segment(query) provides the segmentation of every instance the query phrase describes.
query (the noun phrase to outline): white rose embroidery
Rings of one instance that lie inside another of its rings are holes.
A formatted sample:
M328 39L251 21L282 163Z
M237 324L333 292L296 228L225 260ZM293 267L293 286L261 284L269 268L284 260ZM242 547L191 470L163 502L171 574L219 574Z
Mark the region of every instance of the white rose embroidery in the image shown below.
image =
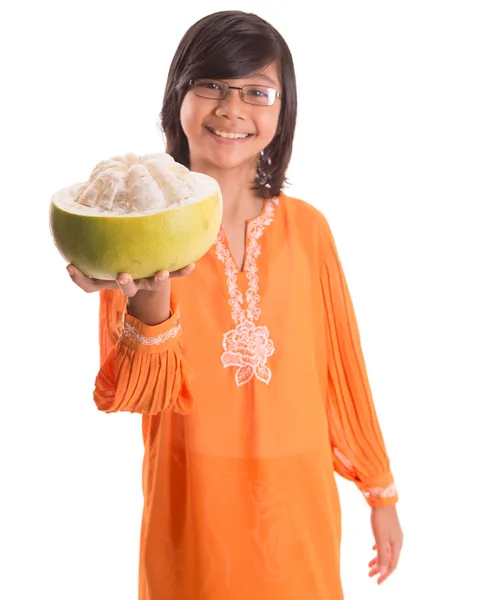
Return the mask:
M225 367L238 367L235 377L237 385L240 386L248 382L255 376L261 381L268 384L271 378L271 371L267 364L267 359L274 353L274 346L273 342L269 337L269 332L266 326L262 326L256 327L251 321L245 320L234 329L225 334L223 338L223 347L222 362Z
M261 312L258 305L260 301L258 272L256 260L260 253L260 246L258 242L266 226L271 225L277 200L267 200L262 214L250 224L247 231L248 241L245 258L244 269L248 282L248 288L246 293L247 307L243 308L244 298L237 285L237 276L239 271L227 246L222 228L216 240L216 254L219 260L224 263L228 286L229 302L232 309L232 317L236 327L223 335L223 353L221 359L224 367L237 367L235 378L238 386L246 384L254 377L263 382L269 384L272 374L267 362L268 358L274 353L274 344L270 337L269 329L265 326L258 326L253 322L259 320Z

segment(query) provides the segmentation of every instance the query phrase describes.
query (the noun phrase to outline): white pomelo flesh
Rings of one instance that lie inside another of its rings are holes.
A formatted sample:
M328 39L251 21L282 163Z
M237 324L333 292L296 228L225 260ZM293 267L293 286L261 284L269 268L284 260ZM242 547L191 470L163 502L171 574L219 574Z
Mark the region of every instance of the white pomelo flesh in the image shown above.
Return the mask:
M52 198L50 209L50 228L55 243L61 255L86 275L98 279L114 279L120 272L128 272L134 279L148 277L161 270L175 271L199 260L214 243L220 228L222 217L222 198L217 181L205 175L191 172L166 155L149 155L143 158L127 155L99 163L86 183L76 184L59 191Z

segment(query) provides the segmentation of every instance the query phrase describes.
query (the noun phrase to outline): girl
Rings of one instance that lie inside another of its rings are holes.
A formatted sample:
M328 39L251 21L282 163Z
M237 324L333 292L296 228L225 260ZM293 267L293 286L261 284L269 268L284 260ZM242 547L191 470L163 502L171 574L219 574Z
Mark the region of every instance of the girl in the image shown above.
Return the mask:
M127 411L141 414L145 449L143 473L144 508L140 548L139 600L340 600L343 596L340 575L340 504L333 471L356 483L370 506L377 553L369 572L383 582L396 566L403 537L395 509L397 495L371 395L353 307L330 228L322 213L303 201L289 197L282 191L293 144L297 102L293 62L286 42L271 25L254 15L228 10L211 15L193 25L180 43L169 71L161 117L169 155L192 170L209 174L219 182L224 200L223 224L215 244L197 264L175 273L159 272L152 279L134 281L125 272L112 282L90 280L69 264L71 279L85 291L100 291L101 363L93 395L98 409L105 412Z

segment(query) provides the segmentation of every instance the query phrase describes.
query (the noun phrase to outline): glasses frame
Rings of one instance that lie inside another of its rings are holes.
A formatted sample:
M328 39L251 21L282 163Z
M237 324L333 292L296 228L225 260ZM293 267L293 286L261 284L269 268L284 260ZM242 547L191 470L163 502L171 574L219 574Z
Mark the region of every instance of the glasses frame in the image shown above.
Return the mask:
M255 106L273 106L276 100L282 98L281 92L277 92L273 87L257 84L247 84L240 87L231 85L223 80L204 78L199 78L198 80L189 80L189 88L199 97L211 100L222 100L226 99L231 89L232 90L239 90L241 99L247 104ZM250 87L262 87L275 93L268 96L272 100L270 103L262 105L249 102L245 98L244 89ZM198 94L196 84L202 81L208 81L220 83L224 86L224 92L221 98L211 98Z

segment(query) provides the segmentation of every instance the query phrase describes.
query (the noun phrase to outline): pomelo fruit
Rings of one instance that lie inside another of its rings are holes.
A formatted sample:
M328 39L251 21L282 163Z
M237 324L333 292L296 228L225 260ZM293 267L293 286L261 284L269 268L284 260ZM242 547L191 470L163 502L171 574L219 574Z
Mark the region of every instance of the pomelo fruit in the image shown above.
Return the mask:
M199 260L214 243L220 228L222 217L222 197L218 183L210 176L190 171L165 152L140 156L129 154L108 159L97 164L87 182L71 185L59 191L52 197L50 205L50 230L56 247L65 260L74 265L87 276L97 279L115 279L119 272L128 272L134 279L148 277L161 270L175 271Z

